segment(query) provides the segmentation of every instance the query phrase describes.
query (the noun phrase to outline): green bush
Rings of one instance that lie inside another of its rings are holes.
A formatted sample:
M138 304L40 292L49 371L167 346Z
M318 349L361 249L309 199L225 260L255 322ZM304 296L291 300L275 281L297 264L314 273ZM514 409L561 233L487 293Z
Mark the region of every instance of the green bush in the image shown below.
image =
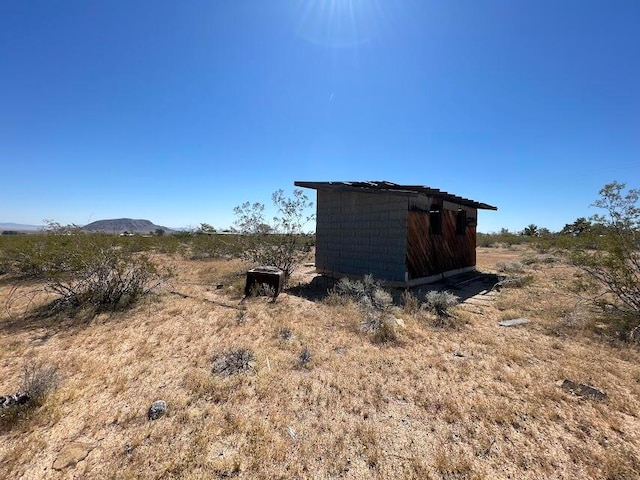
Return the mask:
M129 306L156 287L168 276L169 272L160 272L155 265L143 254L135 254L116 237L98 234L84 234L77 231L61 234L32 235L4 250L2 263L7 272L16 276L29 278L44 282L46 291L56 294L57 298L51 306L56 310L63 308L90 308L97 312L116 309Z
M640 339L640 190L634 189L625 190L627 185L617 182L613 182L604 186L600 191L600 198L592 205L603 210L604 214L595 215L590 219L594 224L587 233L582 233L579 238L587 240L581 242L572 249L572 262L585 272L593 282L599 286L603 293L594 299L596 305L602 308L605 318L621 338L636 340Z
M271 198L273 204L277 210L277 214L269 223L264 216L264 205L258 202L254 203L246 202L234 208L234 213L237 217L235 224L242 244L245 258L254 264L266 266L274 266L284 271L286 281L310 250L309 235L305 234L304 227L316 215L306 213L313 205L301 189L294 189L292 197L285 197L283 190L279 190L273 193Z
M477 233L476 238L477 246L484 247L511 246L531 243L536 238L531 236L519 235L504 230L500 232L488 233Z

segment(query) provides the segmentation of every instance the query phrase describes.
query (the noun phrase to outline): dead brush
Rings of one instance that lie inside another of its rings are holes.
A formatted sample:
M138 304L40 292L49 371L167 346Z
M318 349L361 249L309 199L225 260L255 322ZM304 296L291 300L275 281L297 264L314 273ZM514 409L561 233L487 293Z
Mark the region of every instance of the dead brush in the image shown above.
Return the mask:
M212 368L212 373L213 373L225 376L229 376L241 373L250 373L255 371L256 358L253 351L245 348L241 348L225 352L214 357Z
M20 387L20 392L28 396L31 402L37 403L42 401L46 395L57 388L60 382L60 379L57 367L50 365L45 365L41 363L32 363L25 366L22 377Z
M307 369L310 367L310 363L313 357L313 356L310 350L305 346L301 352L298 359L299 361L299 367L302 369Z
M24 368L18 392L12 395L0 397L1 402L0 411L0 432L9 430L23 421L27 421L34 416L37 408L43 405L47 396L59 386L60 380L57 367L37 362L27 364Z
M502 280L493 287L498 290L502 288L521 288L530 285L533 281L533 276L529 275L524 276L508 277Z
M276 333L276 337L284 341L290 341L294 339L295 337L295 333L291 328L287 327L282 327L278 329Z
M410 315L412 315L418 312L420 308L420 303L419 299L408 290L404 290L402 297L402 304L404 312Z
M499 272L512 273L520 273L524 271L524 267L522 263L518 262L497 262L496 267Z

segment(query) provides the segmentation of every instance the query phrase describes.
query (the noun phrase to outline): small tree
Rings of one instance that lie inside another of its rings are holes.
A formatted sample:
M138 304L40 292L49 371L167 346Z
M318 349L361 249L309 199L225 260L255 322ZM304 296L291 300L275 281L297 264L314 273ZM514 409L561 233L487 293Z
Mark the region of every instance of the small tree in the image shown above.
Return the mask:
M284 271L288 279L304 255L306 244L300 237L305 234L304 226L314 218L313 214L307 212L313 205L301 189L294 189L292 197L286 197L284 191L280 189L272 194L271 199L277 210L277 215L269 223L264 216L265 205L258 202L253 203L247 202L234 208L236 232L242 234L245 242L245 254L250 261L258 264L275 266Z
M617 324L623 334L631 338L639 335L640 325L640 204L640 190L630 189L625 192L626 184L615 181L604 186L600 191L600 198L592 205L603 210L604 214L597 214L590 218L598 227L597 231L606 233L600 234L591 233L588 241L580 244L573 253L574 263L586 272L594 280L604 288L604 296L597 302L608 311L618 313L612 317L618 320Z
M566 224L563 228L560 233L566 235L579 236L586 232L590 231L592 227L591 221L588 220L584 217L578 217L574 222L570 224Z
M211 225L207 223L201 223L197 231L200 233L211 234L216 233L216 229Z
M539 231L538 226L534 224L530 224L522 231L522 235L527 236L539 236Z

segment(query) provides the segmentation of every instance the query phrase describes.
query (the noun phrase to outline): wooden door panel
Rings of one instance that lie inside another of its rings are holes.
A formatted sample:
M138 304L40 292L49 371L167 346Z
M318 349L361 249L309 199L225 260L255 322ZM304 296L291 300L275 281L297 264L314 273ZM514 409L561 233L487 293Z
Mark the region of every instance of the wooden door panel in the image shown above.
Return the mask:
M433 255L432 240L429 234L429 225L428 214L424 212L409 211L408 217L407 266L410 279L418 278L430 275L435 268L435 259Z

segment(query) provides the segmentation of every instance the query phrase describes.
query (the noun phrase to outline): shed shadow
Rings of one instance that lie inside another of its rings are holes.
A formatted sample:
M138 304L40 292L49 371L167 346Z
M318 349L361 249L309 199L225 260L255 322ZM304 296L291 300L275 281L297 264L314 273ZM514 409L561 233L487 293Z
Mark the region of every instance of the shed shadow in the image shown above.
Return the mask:
M301 283L291 287L289 287L284 291L288 294L309 300L315 302L321 302L326 298L339 280L335 278L323 275L317 275L308 283Z
M410 291L419 298L423 298L428 291L447 291L457 296L461 303L474 296L488 293L493 290L500 281L504 278L494 273L486 273L477 271L473 271L444 279L438 282L411 288Z
M459 297L461 303L477 295L490 292L503 278L493 273L486 273L478 271L474 271L443 279L439 282L413 287L384 287L392 294L395 305L402 306L402 297L404 292L408 291L421 300L428 291L448 291ZM294 286L286 289L286 293L315 302L323 301L330 293L339 280L330 276L316 275L311 282Z

